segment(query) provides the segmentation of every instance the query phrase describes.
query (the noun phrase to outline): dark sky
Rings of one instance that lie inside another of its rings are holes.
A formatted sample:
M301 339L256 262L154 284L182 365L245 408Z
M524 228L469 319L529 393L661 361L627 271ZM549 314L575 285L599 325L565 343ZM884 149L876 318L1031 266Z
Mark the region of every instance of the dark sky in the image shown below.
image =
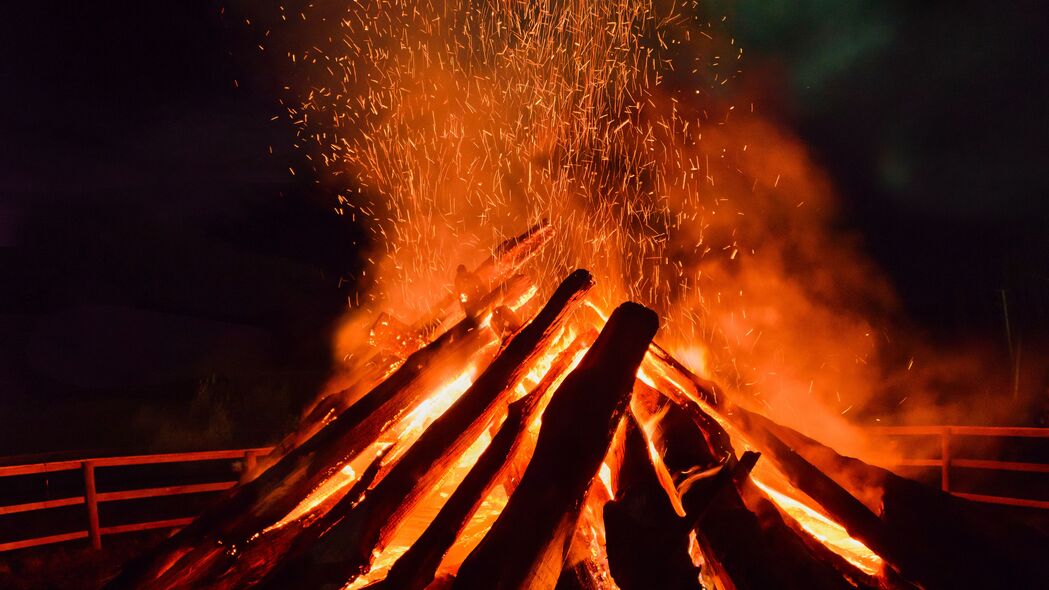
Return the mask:
M1002 289L1015 315L1014 320L1030 339L1043 338L1049 329L1049 75L1049 8L1042 2L1023 0L1010 3L878 0L743 0L719 3L731 17L733 33L759 76L776 81L765 96L778 106L830 172L849 214L843 222L862 231L868 248L893 279L912 317L939 335L954 338L1003 332Z
M303 156L291 148L292 134L278 106L279 82L230 10L215 2L161 0L99 3L41 1L5 11L0 38L0 343L0 455L67 448L166 446L182 448L204 420L206 433L191 440L198 445L263 442L283 425L326 373L330 324L344 308L349 289L340 279L353 277L361 268L358 229L329 211L330 197L307 176L286 172ZM868 249L890 276L915 322L937 338L986 340L1005 350L1001 290L1005 290L1015 333L1033 344L1049 335L1049 61L1046 43L1049 21L1040 2L906 2L898 0L743 0L707 3L707 10L729 16L727 27L746 51L745 67L765 88L766 105L799 133L831 175L844 202L843 225L861 232Z

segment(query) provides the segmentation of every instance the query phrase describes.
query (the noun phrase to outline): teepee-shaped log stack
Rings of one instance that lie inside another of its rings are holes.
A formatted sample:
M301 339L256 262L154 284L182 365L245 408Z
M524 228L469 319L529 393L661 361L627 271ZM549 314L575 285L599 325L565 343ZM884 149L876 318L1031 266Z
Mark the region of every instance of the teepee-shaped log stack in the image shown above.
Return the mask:
M586 298L595 281L585 269L570 273L542 304L523 266L550 239L550 227L543 223L504 244L472 273L459 267L453 292L413 325L383 315L373 326L373 348L358 364L350 385L317 400L259 473L228 493L191 524L124 569L110 588L343 588L492 590L573 588L676 589L1018 588L1039 577L1045 538L988 524L968 503L918 485L834 451L733 402L711 382L698 378L653 341L659 328L656 313L638 304L623 303L604 320ZM832 543L784 507L798 504L844 540ZM861 485L879 487L884 506L868 507ZM773 476L758 482L756 467L768 469Z

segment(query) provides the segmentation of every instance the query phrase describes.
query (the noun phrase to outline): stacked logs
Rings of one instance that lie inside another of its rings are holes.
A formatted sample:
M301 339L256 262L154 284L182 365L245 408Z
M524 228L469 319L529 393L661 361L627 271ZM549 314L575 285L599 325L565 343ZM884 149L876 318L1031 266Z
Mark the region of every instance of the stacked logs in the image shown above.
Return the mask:
M451 588L455 590L526 589L790 589L1023 587L1022 582L1038 579L1038 556L1047 554L1044 537L989 525L966 502L929 490L829 449L734 403L710 381L700 379L653 342L658 326L657 314L639 304L622 303L601 326L575 313L595 282L585 269L570 274L527 323L509 305L532 287L519 268L549 237L549 226L541 225L506 243L472 273L459 268L456 293L412 325L401 324L393 347L377 351L354 387L367 390L352 404L344 393L320 400L278 450L278 459L147 555L127 566L109 588L339 588L369 573L407 520L444 485L452 489L412 544L368 587L376 590ZM885 560L884 572L866 574L830 550L779 509L749 477L758 460L772 463L792 486ZM480 373L460 396L411 441L367 455L467 363L476 363ZM508 499L479 541L454 568L445 565L471 520L498 487ZM359 476L310 507L300 505L361 456L369 461ZM885 508L879 514L859 500L868 484L884 488ZM457 469L477 441L490 434L490 441L466 469ZM603 466L611 470L611 482L597 477ZM1029 545L1014 552L1017 537Z

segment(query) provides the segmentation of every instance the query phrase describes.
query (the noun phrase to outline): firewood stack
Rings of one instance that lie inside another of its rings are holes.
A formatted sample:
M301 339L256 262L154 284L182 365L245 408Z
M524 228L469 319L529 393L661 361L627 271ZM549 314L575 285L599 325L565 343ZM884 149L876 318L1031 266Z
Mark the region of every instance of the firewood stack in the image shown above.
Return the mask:
M412 325L385 315L375 323L373 345L349 388L319 398L258 474L230 491L191 524L124 569L109 588L333 588L494 590L509 589L674 589L1018 588L1042 578L1037 570L1048 553L1044 537L991 522L968 503L835 452L732 401L712 383L696 376L655 343L659 320L654 312L636 303L622 303L604 322L586 298L595 281L585 269L570 273L543 303L522 268L551 237L549 225L541 224L502 245L476 270L457 269L452 292ZM779 493L793 498L838 528L865 560L818 536L776 502ZM870 495L861 485L878 487L884 505L872 507L859 500ZM767 469L774 476L758 483L755 468Z

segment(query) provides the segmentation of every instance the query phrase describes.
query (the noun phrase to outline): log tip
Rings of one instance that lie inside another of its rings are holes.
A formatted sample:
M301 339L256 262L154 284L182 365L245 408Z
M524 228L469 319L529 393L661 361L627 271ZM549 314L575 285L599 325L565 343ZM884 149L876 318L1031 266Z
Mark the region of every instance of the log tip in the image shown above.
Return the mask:
M621 304L615 309L609 319L608 323L622 323L630 327L630 333L645 338L647 344L655 335L659 327L659 317L655 311L636 302L627 301Z
M581 285L592 286L595 282L593 275L586 269L582 268L578 268L571 273L563 282L575 285Z

